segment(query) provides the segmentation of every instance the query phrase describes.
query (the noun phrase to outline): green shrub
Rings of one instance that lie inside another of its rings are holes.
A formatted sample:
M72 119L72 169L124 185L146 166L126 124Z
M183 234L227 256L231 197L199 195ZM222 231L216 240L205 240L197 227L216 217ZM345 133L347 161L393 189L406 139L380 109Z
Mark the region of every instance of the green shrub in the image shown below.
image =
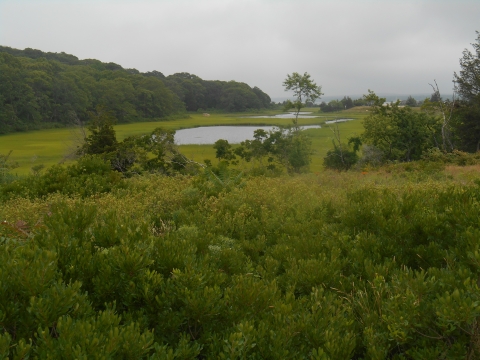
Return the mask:
M58 193L68 195L77 195L84 198L101 193L110 192L115 188L124 187L124 182L121 175L111 169L109 164L99 157L95 156L86 156L78 160L75 164L64 167L60 165L55 165L51 167L42 175L32 175L16 180L5 185L0 188L0 195L3 199L18 196L32 198L43 197L53 193Z
M4 200L0 213L7 223L0 226L0 355L4 357L39 357L167 359L184 358L313 359L390 358L478 358L476 346L479 342L480 292L477 284L480 274L480 188L477 184L430 177L416 182L383 172L370 178L355 172L329 172L322 175L272 178L257 177L242 179L242 186L205 191L206 178L170 177L152 175L124 180L129 186L91 197L56 194L41 198ZM400 174L414 174L429 163L409 163L390 166ZM93 173L98 166L93 160L83 168Z

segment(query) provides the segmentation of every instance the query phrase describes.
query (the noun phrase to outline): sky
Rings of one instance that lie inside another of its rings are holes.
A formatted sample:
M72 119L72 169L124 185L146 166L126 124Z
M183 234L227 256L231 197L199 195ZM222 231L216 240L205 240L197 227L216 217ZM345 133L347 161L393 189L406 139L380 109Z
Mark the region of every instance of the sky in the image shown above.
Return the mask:
M67 52L81 59L90 58L119 64L125 68L135 68L142 72L157 70L167 76L179 72L187 72L208 80L238 81L259 87L274 99L288 96L281 84L288 74L307 72L322 89L325 98L361 95L370 89L383 96L390 94L430 94L432 90L429 84L436 80L443 95L452 94L453 73L459 70L459 61L465 48L470 49L477 36L475 31L480 31L480 0L335 0L82 0L0 0L0 45L21 49L28 47L50 52Z

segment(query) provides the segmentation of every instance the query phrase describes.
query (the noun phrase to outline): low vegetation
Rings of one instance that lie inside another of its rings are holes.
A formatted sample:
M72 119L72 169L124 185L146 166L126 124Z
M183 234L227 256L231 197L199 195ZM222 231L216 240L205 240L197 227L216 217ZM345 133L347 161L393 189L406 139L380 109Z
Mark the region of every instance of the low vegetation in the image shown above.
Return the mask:
M477 173L436 165L391 166L375 172L329 172L285 178L247 177L223 173L217 179L206 172L198 177L151 175L120 180L99 159L87 158L64 174L45 174L23 194L21 189L2 201L0 234L1 320L0 353L4 356L38 356L142 358L292 358L337 359L362 358L436 358L455 359L476 358L480 340L477 320L480 315L478 281L480 274L478 219L480 215L480 181Z
M293 125L278 127L268 132L257 129L254 138L233 146L224 140L217 141L211 150L216 159L195 160L183 154L174 142L174 129L167 127L116 138L115 111L100 104L87 113L91 122L73 151L78 160L46 168L36 164L28 176L14 176L17 164L9 151L0 156L0 358L155 359L480 359L480 152L469 152L477 143L475 120L479 94L464 95L460 104L442 100L438 90L435 100L426 100L421 110L388 103L371 92L363 98L369 105L362 134L344 133L340 123L332 124L332 146L324 158L325 172L309 173L319 129L300 131L298 116ZM297 111L306 106L305 99L320 96L320 88L306 75L292 74L284 86L299 79L306 89L292 105ZM466 51L463 65L472 59ZM474 66L462 69L466 72L476 71ZM464 84L463 92L474 91Z

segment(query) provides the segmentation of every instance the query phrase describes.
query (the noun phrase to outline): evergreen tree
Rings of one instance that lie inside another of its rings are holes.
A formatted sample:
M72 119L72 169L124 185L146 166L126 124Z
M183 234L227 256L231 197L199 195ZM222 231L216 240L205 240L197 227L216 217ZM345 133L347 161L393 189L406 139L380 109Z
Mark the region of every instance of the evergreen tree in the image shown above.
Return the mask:
M115 124L116 120L112 113L102 106L97 106L96 111L89 113L91 121L88 127L90 134L85 139L85 143L80 151L81 153L91 155L97 155L102 154L108 156L116 151L118 144L113 126Z

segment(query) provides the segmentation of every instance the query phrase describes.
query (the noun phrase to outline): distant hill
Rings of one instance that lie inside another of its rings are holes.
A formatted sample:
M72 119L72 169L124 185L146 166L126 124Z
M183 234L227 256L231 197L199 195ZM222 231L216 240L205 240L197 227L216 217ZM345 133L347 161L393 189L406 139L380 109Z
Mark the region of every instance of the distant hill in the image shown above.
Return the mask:
M266 108L270 106L271 101L269 96L257 87L251 87L247 84L233 81L207 81L188 73L179 73L165 77L160 71L142 73L136 69L127 69L113 62L105 63L95 59L80 60L76 56L62 52L54 53L28 48L21 50L0 45L0 134L4 133L60 126L67 126L79 121L88 121L90 112L101 106L113 112L119 123L160 120L179 115L188 111L213 111L217 110L234 112Z

